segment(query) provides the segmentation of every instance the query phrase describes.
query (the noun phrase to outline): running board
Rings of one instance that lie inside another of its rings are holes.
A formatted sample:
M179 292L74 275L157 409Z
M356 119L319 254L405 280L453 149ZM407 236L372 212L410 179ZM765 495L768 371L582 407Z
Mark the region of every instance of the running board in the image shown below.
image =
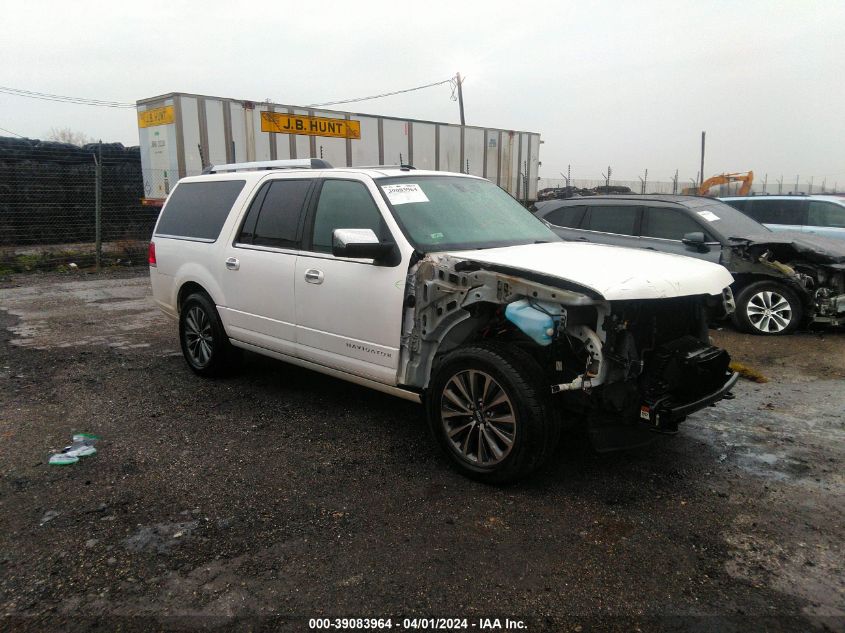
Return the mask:
M233 339L229 339L232 345L250 351L308 369L384 393L417 403L421 403L421 395L415 392L386 384L339 370L331 368L306 360L294 357L259 346Z

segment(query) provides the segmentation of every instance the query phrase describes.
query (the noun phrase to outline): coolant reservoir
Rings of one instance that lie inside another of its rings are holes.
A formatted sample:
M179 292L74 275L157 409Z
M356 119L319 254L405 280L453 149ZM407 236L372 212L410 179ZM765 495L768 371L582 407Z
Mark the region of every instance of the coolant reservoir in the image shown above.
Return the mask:
M551 343L558 323L561 318L563 311L560 305L546 302L538 301L530 302L527 298L508 304L505 310L505 317L523 332L541 346L546 346Z

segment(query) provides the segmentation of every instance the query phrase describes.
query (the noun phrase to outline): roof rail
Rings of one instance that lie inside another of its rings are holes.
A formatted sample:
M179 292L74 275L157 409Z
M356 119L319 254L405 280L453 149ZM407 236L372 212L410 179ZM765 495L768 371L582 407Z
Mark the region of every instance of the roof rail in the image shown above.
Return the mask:
M309 158L311 159L304 159L277 160L211 165L203 170L202 174L212 174L224 172L232 172L256 170L291 169L330 169L334 167L323 159Z
M360 166L356 165L351 167L357 169L370 169L375 170L388 168L392 169L413 170L417 169L413 165L409 164L384 164L380 165L376 165Z

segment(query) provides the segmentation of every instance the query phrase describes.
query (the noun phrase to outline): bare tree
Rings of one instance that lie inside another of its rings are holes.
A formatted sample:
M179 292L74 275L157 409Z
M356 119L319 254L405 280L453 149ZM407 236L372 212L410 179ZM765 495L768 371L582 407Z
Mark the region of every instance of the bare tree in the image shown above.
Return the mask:
M75 131L68 127L62 128L54 128L49 129L48 140L71 144L78 146L82 146L86 144L94 142L94 140L83 133Z

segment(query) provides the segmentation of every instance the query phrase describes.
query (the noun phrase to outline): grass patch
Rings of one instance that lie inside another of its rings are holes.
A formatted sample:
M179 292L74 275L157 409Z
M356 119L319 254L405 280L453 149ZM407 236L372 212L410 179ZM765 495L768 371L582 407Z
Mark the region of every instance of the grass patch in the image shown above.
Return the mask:
M758 371L742 363L736 362L735 361L730 363L729 368L731 371L739 373L740 377L753 382L762 384L769 382L769 379L764 375Z
M46 271L71 272L70 264L75 264L78 269L90 269L96 266L96 255L93 245L82 244L78 245L57 245L28 249L24 252L19 249L0 249L0 274L24 273ZM141 265L146 263L147 242L138 240L120 240L120 241L104 243L101 261L102 267L126 266L136 264Z

